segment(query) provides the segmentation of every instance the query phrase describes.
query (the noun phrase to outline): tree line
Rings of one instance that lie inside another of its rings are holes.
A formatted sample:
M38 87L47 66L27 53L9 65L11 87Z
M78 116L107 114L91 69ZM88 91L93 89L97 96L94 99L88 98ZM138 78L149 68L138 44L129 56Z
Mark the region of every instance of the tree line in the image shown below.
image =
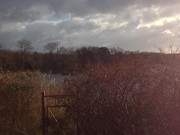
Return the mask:
M171 61L168 60L173 58L179 59L179 55L177 54L166 55L161 53L152 53L138 52L134 52L124 51L123 49L116 47L118 48L96 47L91 47L71 48L66 48L62 46L60 46L58 42L50 42L45 45L44 44L45 53L34 51L33 48L31 41L23 39L24 40L19 40L17 43L18 50L16 51L15 51L4 49L2 44L0 44L0 68L4 71L27 71L25 70L35 71L39 70L39 71L47 73L56 73L69 74L69 73L73 74L87 70L89 66L100 64L109 65L114 63L118 63L120 61L124 61L128 62L130 59L134 59L134 56L151 61L151 63L167 64L167 63Z

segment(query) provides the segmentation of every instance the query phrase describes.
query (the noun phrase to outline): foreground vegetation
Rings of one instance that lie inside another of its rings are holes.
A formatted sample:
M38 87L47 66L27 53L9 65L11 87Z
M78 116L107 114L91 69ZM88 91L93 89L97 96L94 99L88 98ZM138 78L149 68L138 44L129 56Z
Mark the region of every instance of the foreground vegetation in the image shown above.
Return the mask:
M12 72L17 70L13 65L12 56L22 54L19 52L13 52L5 50L1 50L2 52L10 54L8 55L1 55L7 63L1 62L4 64L0 73L0 130L3 135L30 135L41 134L41 92L44 91L48 94L69 94L74 96L65 101L71 108L60 110L56 109L51 111L55 114L56 122L51 114L49 117L49 134L55 135L64 134L64 135L76 133L82 135L153 135L179 135L180 117L180 67L179 60L180 56L177 54L160 54L138 53L124 53L120 52L114 53L109 53L107 58L103 55L101 60L95 62L91 61L91 55L83 55L84 57L71 57L75 61L73 62L68 62L73 65L71 70L67 65L68 72L78 72L80 73L62 80L59 84L55 84L53 79L50 83L46 83L44 74L38 71L26 71ZM70 55L77 56L78 50L76 53L66 54L57 54L51 53L43 54L31 53L21 58L33 58L36 54L38 59L53 56L53 57L62 58L62 56L66 56L70 59ZM77 60L81 63L78 65L74 63ZM9 59L12 65L6 61L6 59ZM90 48L83 48L80 52L85 49L86 51ZM57 120L61 124L57 126ZM75 66L78 70L74 70Z
M74 78L70 80L65 84L66 88L65 87L66 92L75 95L75 99L70 103L75 108L69 112L77 114L75 117L78 122L80 134L93 135L91 134L100 135L100 134L107 135L118 135L116 134L125 135L178 135L180 132L179 128L180 122L179 114L180 112L180 90L179 92L180 85L179 81L180 75L179 68L173 66L169 66L165 67L160 65L152 65L136 62L138 63L134 62L127 65L122 64L114 65L108 67L104 67L100 66L94 69L83 76Z

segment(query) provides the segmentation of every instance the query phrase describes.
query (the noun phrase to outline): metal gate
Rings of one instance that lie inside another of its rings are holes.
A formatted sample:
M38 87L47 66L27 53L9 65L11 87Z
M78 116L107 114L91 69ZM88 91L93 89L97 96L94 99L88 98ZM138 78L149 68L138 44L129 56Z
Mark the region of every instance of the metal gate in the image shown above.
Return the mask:
M61 123L53 112L52 109L53 107L55 110L59 110L63 108L72 108L72 106L70 106L64 102L66 101L72 97L72 95L45 95L45 92L42 92L42 131L43 135L49 135L49 127L52 126L49 119L50 119L50 115L52 119L53 118L55 123L60 126L64 126L60 124L64 124L62 123ZM74 125L73 129L74 131L70 134L76 135L77 133L77 128L74 120L73 127Z

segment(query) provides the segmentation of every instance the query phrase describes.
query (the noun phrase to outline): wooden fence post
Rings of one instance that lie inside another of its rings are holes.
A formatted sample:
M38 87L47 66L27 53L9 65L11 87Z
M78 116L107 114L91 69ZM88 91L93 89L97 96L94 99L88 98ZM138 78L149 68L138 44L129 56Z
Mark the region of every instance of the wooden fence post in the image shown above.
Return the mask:
M42 131L43 135L46 135L46 126L45 128L46 124L45 111L45 105L44 98L45 94L46 93L42 92Z

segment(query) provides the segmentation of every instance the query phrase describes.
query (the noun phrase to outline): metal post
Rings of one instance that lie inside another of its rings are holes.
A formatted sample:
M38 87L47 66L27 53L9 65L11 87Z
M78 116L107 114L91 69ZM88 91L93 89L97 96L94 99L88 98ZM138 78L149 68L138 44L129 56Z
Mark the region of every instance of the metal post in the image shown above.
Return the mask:
M46 126L45 128L46 124L45 111L45 107L44 98L45 94L46 93L42 92L42 131L43 135L46 135Z
M49 121L48 116L49 118L48 113L48 106L46 106L46 132L48 135L48 131Z

